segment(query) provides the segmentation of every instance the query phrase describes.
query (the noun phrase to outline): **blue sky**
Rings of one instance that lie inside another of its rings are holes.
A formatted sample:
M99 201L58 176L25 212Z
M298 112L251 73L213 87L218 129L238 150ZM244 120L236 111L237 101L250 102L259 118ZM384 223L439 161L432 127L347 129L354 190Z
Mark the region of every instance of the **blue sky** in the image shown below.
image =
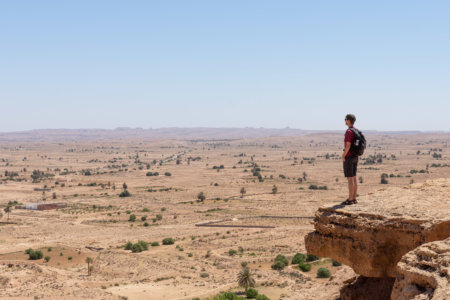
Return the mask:
M0 102L3 113L0 119L0 132L41 128L190 127L254 127L320 129L343 129L344 114L351 112L357 115L357 127L368 130L450 130L450 1L272 1L256 0L162 1L6 1L0 1Z

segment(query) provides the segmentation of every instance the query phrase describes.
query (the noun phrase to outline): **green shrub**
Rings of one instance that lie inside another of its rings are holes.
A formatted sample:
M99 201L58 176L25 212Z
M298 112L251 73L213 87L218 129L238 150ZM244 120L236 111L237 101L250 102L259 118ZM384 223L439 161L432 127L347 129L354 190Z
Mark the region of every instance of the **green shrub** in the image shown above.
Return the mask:
M170 245L175 243L175 242L173 238L166 238L162 240L162 244L165 245Z
M292 260L292 264L299 264L300 262L304 262L306 258L306 256L304 254L300 253L296 253L293 258Z
M274 260L274 262L271 267L271 268L276 270L280 270L285 269L283 268L289 264L289 262L285 256L280 254L279 256L278 254Z
M131 250L132 245L134 245L130 242L127 242L124 247L126 251L127 250Z
M343 264L337 261L333 260L332 260L332 265L335 266L340 266Z
M131 250L131 251L135 253L142 252L143 250L142 246L138 243L136 243L132 245Z
M146 221L147 217L148 216L142 216L141 219L141 221Z
M140 240L136 243L139 244L142 248L144 250L148 250L149 246L149 243L141 240Z
M45 256L44 259L47 263L50 259L50 256Z
M238 296L235 294L231 292L226 292L214 297L214 300L245 300L245 298Z
M119 195L119 197L130 197L131 195L131 193L127 190L122 191Z
M281 270L285 268L283 267L287 266L281 261L276 261L272 264L271 268L275 270Z
M311 270L311 266L312 265L303 262L299 263L299 267L301 271L302 270L304 272L309 272Z
M314 190L326 190L328 189L327 186L318 186L314 184L311 184L309 187L309 189Z
M72 256L68 256L68 260L72 260Z
M209 274L207 273L202 273L201 272L200 277L205 278L209 277Z
M34 250L30 248L26 250L26 252L29 256L29 259L32 260L37 260L43 258L43 254L41 250Z
M235 256L233 255L237 254L237 251L233 249L229 249L228 253L230 257L231 256Z
M165 172L165 174L163 175L167 176L171 176L171 173L169 172Z
M270 300L267 296L262 294L258 294L255 299L256 300Z
M322 278L329 278L331 275L330 271L326 268L319 268L317 272L317 277Z
M289 263L288 259L283 255L279 254L281 255L277 255L274 261L277 262L275 261L280 261L284 263L284 264L286 267Z
M253 299L258 295L258 291L257 290L253 288L250 288L245 291L245 292L247 299Z
M130 242L127 242L125 246L125 250L130 250L135 253L141 252L149 249L149 243L145 242L146 241L139 240L138 242L134 244Z
M129 217L129 220L127 221L134 222L136 221L136 216L133 214L132 213Z
M151 245L152 247L159 246L159 242L152 242Z
M319 258L318 256L310 254L307 254L306 258L306 262L310 262L318 260Z

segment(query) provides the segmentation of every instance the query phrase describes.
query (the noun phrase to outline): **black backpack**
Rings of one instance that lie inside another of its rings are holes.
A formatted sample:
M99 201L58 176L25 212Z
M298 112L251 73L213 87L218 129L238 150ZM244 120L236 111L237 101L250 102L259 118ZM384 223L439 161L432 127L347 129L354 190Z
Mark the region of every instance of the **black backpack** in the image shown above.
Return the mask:
M354 138L352 144L350 148L350 152L355 155L358 156L364 155L363 154L366 147L366 141L365 137L361 131L355 128L351 127L350 128L354 134Z

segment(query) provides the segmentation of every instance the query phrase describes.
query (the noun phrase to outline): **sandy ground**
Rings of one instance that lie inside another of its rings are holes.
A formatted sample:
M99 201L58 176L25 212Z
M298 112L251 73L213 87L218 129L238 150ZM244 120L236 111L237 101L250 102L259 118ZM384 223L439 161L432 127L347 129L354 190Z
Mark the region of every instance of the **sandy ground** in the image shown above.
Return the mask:
M273 299L334 299L343 281L355 275L347 266L334 267L325 261L333 276L329 279L316 278L317 265L308 274L291 265L280 272L270 268L276 254L284 254L290 259L297 252L305 252L304 235L313 229L311 218L318 207L325 203L339 203L347 198L346 181L342 173L342 134L319 134L306 136L213 141L151 140L146 139L126 140L111 139L86 142L49 141L35 142L4 142L0 150L0 186L2 213L0 228L0 293L1 299L120 299L191 299L195 297L206 299L222 291L239 291L236 278L243 262L247 262L255 277L258 290ZM392 135L376 134L367 136L370 145L363 158L378 155L374 164L363 164L369 160L360 160L358 176L362 182L358 192L362 198L391 187L402 187L436 178L450 177L449 134ZM67 207L55 210L39 211L15 209L15 200L18 204L63 202ZM123 248L126 241L160 242L146 251L134 253ZM29 260L24 251L29 248L42 249L44 256L50 256L50 262ZM199 227L195 224L214 220L237 227ZM87 275L86 256L93 259L92 275ZM132 197L120 197L125 182ZM174 238L174 245L162 245L163 238ZM14 204L9 217L3 210L8 203ZM251 173L253 168L260 168L261 181ZM380 175L387 173L388 184L380 184ZM31 176L34 170L42 171L34 183ZM326 186L326 190L312 190L311 185ZM274 228L247 228L238 226L270 226ZM202 202L196 197L202 191L206 199ZM158 172L160 176L147 176L148 172ZM129 221L131 215L137 216L134 222ZM49 191L34 191L46 187ZM230 256L230 249L237 251Z

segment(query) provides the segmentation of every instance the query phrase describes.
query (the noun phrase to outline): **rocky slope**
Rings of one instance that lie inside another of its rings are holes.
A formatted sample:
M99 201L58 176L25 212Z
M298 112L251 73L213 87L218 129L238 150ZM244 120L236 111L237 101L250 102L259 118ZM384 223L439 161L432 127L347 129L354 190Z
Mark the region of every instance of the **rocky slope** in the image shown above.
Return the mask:
M414 184L401 188L390 188L381 190L376 193L361 198L358 204L349 206L335 205L322 207L316 212L315 231L305 236L305 242L308 253L332 258L350 266L358 274L368 277L384 278L393 283L393 279L398 275L397 265L404 255L410 251L425 243L448 238L450 234L450 178L424 182L423 184Z
M392 295L392 300L421 299L450 299L450 237L443 241L437 241L424 244L404 255L398 265L398 274L393 288Z

